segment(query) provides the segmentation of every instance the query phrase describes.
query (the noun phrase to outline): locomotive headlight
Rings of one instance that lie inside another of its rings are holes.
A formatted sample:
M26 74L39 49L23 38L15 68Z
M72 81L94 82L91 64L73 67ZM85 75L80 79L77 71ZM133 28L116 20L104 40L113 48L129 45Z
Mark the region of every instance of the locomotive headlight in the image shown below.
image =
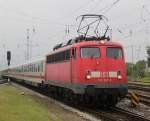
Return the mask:
M120 75L118 75L118 79L122 79L122 76Z
M91 79L91 75L86 75L86 79Z
M91 79L91 74L89 70L86 75L86 79Z
M117 75L118 77L118 79L122 79L121 72L122 71L118 71Z

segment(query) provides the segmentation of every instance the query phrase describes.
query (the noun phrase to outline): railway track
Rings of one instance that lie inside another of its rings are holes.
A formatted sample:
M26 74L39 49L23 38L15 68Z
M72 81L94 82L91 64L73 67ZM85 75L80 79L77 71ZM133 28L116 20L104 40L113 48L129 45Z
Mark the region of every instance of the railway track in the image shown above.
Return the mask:
M7 80L0 80L0 85L8 82L7 81Z
M84 106L76 106L68 104L67 105L68 107L69 105L72 109L72 107L79 110L79 111L84 112L88 114L89 114L93 115L99 119L102 119L102 121L136 121L134 120L139 121L150 121L150 119L147 118L138 114L136 114L132 112L116 107L114 108L110 108L110 110L106 110L102 109L102 110L100 109L88 108ZM41 91L39 91L40 90L33 87L26 85L27 86L23 85L24 86L29 89L33 90L37 92L38 91L38 93L48 97L51 98L47 92L48 91L43 92L43 90ZM59 101L64 103L63 101L55 99L57 100L55 101ZM66 103L64 104L66 105Z
M140 103L141 102L145 104L150 106L150 96L141 94L139 94L140 99Z
M132 112L125 110L121 108L117 107L110 108L110 110L106 110L94 109L84 108L86 107L82 108L84 107L81 108L81 106L79 109L85 112L87 112L93 115L102 119L102 121L150 121L150 119L147 118L141 115L136 114Z
M139 90L147 92L150 92L150 86L146 85L148 86L143 85L145 86L138 84L128 84L128 88L131 89Z
M132 121L150 121L150 119L148 118L146 118L143 116L132 112L119 107L120 108L116 107L111 109L119 113L125 115L123 116L127 116L128 119L132 119Z
M149 95L150 90L150 86L149 85L145 86L144 84L144 86L140 84L129 84L128 87L129 87L129 91L131 91L136 92L139 96L140 102L141 102L149 106L150 106L150 93ZM129 95L126 97L129 98Z
M150 106L150 96L138 93L139 98L140 102L146 105ZM130 97L131 96L127 95L127 98L130 99Z

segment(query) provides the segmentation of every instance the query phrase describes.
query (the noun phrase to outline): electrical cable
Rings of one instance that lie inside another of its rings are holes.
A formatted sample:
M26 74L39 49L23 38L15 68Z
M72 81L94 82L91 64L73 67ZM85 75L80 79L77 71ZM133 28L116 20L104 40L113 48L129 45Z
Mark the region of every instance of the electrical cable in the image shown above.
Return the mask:
M103 11L105 12L103 13L107 13L113 6L117 4L120 0L115 0L114 2L108 5L101 9L96 12L99 13Z

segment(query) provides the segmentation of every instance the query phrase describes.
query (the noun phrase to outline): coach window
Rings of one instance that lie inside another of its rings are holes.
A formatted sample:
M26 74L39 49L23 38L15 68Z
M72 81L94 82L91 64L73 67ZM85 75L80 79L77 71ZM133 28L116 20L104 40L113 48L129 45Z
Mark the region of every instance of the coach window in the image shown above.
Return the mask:
M35 72L35 64L33 64L33 72Z
M37 72L36 64L34 65L35 67L35 72Z
M30 65L30 73L32 70L32 65Z
M31 72L33 72L33 63L31 66Z
M30 67L28 64L27 70L29 73L30 69L29 71Z
M43 72L43 62L41 62L41 72Z
M26 64L26 72L28 72L28 66Z
M41 63L39 63L40 68L39 71L40 73L42 69Z
M80 51L81 51L81 58L99 58L100 56L100 49L97 47L82 47Z
M35 72L37 72L37 64L35 64Z
M38 72L40 72L40 65L38 63Z
M32 72L34 72L34 65L32 63Z
M34 72L36 72L36 64L34 64Z
M23 66L23 72L25 72L25 66Z
M33 64L33 72L35 72L35 64Z

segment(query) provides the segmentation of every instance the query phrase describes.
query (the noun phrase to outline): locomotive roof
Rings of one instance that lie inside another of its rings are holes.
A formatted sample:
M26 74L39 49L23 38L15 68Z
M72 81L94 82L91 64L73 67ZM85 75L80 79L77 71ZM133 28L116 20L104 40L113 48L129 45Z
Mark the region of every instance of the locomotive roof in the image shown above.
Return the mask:
M96 41L98 40L93 40L91 41L84 41L76 43L69 45L67 45L65 46L52 51L48 54L47 55L47 56L51 54L66 50L72 47L89 46L93 46L91 45L96 46L96 45L103 46L118 46L122 47L122 45L116 42L115 42L104 40Z
M116 42L108 41L102 40L104 41L100 40L102 41L84 41L79 43L75 43L74 46L81 46L88 45L86 46L90 45L94 45L107 46L122 46L122 45Z

